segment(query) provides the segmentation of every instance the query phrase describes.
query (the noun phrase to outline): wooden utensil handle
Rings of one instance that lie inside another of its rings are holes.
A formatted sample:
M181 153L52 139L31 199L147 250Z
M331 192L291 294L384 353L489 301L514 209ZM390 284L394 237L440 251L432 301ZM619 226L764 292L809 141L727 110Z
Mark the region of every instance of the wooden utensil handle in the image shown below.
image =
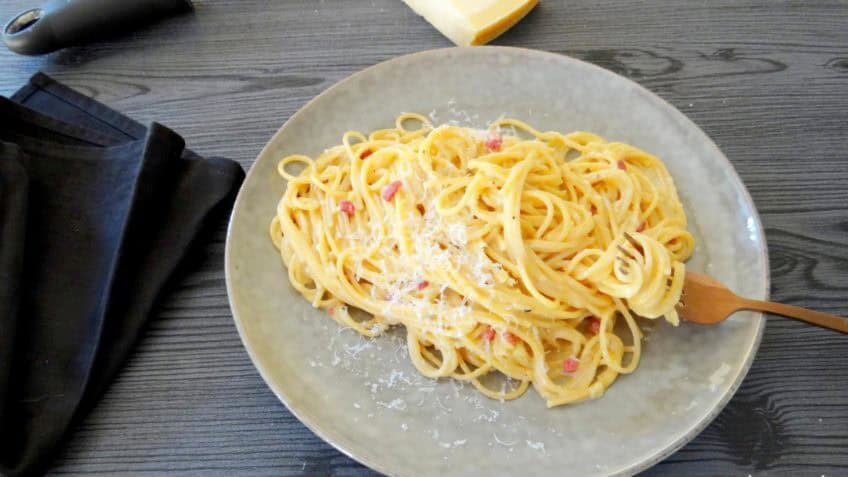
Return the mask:
M848 334L848 318L844 318L839 316L791 305L771 302L752 300L743 300L741 308L769 312L796 319L844 333Z

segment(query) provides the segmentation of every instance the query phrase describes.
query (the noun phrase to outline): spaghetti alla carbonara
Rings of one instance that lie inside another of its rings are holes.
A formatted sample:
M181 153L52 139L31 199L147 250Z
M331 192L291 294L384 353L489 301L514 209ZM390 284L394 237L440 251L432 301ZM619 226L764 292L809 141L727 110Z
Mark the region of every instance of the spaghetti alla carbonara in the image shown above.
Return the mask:
M541 132L518 120L501 118L484 131L450 125L435 127L423 115L402 114L393 127L365 135L351 130L343 135L341 144L326 150L315 159L298 154L282 158L277 171L288 183L270 227L271 239L280 252L292 285L316 307L324 309L337 322L371 338L398 324L405 327L410 358L421 373L431 378L449 377L469 382L491 399L514 399L532 385L551 407L601 396L619 374L633 372L640 359L642 334L636 316L679 322L675 308L683 288L684 262L693 251L694 239L686 230L686 218L671 177L660 160L632 146L613 142L586 132Z

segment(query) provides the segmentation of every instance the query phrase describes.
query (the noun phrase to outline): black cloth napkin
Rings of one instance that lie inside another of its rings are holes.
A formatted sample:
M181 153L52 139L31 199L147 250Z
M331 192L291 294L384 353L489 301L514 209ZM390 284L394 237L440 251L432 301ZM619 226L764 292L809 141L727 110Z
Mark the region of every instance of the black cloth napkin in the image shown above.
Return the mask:
M193 242L201 240L210 220L228 209L245 173L236 162L218 158L205 159L186 149L180 136L156 122L146 127L40 73L10 99L0 97L0 476L38 475L44 472L69 429L89 411L123 362L170 278L178 271Z

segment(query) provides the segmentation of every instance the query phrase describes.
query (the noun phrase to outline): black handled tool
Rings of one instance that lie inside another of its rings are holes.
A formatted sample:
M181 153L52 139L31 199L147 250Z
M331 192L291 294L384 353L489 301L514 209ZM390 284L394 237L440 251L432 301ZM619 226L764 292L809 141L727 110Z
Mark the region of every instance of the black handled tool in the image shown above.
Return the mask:
M4 28L3 37L6 44L11 50L21 54L32 55L45 54L62 48L127 32L162 18L193 10L191 0L48 0L43 6L25 11L13 18Z

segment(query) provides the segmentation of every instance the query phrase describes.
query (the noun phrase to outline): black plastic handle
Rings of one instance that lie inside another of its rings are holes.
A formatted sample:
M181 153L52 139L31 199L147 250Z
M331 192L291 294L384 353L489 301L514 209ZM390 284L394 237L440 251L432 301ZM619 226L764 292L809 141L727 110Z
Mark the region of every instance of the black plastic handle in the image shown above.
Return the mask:
M192 10L193 6L190 0L49 0L41 7L25 11L12 19L4 28L3 38L7 46L13 51L21 54L32 55L45 54L62 48L108 37L116 34L125 33L163 18Z

